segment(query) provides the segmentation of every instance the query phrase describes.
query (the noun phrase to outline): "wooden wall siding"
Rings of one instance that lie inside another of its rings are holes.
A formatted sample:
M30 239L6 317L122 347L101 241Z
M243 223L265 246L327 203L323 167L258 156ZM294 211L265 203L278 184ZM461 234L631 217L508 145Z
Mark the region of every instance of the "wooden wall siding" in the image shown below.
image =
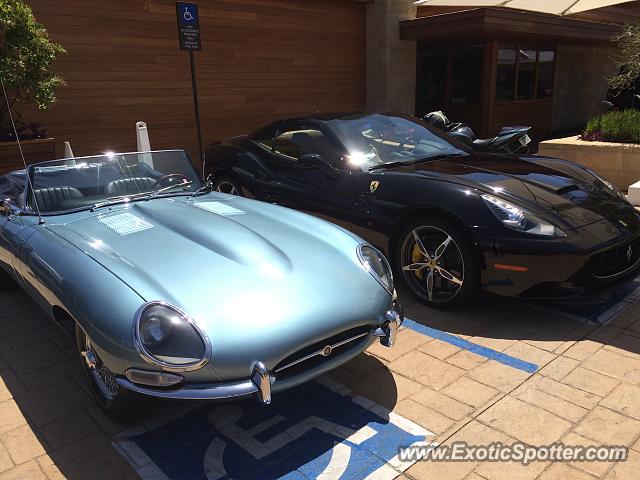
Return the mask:
M234 135L240 135L273 119L316 111L362 110L365 104L365 4L340 0L201 0L199 4L203 51L195 53L196 61L204 145ZM68 52L55 66L69 84L58 91L58 103L45 113L25 108L23 118L47 125L49 134L57 139L59 152L63 151L62 141L69 140L76 155L90 155L108 150L129 151L136 149L134 124L145 120L149 129L152 148L187 148L196 160L197 150L188 56L178 48L174 2L169 0L110 0L106 2L79 0L28 0L37 19L46 25L51 38L62 43Z

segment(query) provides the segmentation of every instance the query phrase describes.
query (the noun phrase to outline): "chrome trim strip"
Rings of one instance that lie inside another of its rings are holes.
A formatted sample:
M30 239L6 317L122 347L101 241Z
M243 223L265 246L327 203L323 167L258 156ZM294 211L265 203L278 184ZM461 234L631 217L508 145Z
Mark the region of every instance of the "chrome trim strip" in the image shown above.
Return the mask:
M274 373L278 373L284 370L293 366L301 363L317 356L328 356L324 351L330 346L331 351L344 345L351 342L369 335L369 332L363 333L332 345L328 345L319 350L308 355L302 358L278 368Z
M211 343L207 335L190 316L177 307L163 301L152 301L144 304L138 309L135 315L132 329L134 344L136 349L142 358L148 363L152 365L161 367L163 370L171 372L185 372L197 370L203 367L210 361L212 353ZM177 313L187 320L191 326L200 337L205 346L205 350L203 358L196 362L184 365L176 365L165 362L155 358L142 344L139 334L139 324L143 314L149 307L160 305Z
M135 392L149 396L167 399L186 400L207 400L226 399L247 396L257 393L259 389L249 380L212 386L205 388L201 388L185 387L173 390L164 390L148 388L134 384L128 380L123 378L117 378L116 380L119 386L123 387Z

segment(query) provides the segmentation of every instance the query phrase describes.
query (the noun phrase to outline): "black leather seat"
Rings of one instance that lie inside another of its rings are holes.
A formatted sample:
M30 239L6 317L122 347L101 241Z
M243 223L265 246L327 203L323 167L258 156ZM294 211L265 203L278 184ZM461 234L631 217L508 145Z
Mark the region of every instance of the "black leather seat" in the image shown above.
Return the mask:
M106 188L106 194L115 196L118 195L125 195L151 191L156 183L156 180L149 177L135 177L133 178L128 178L116 180L109 183Z
M487 148L495 141L495 136L494 138L486 139L477 139L473 141L473 147L479 150L483 150Z
M65 187L54 187L38 189L33 190L33 196L37 202L38 207L43 211L55 211L60 209L59 205L62 201L83 198L84 196L78 189L71 187L63 186ZM25 205L23 193L18 198L18 202L19 206L24 207ZM32 202L31 207L35 209L35 203Z

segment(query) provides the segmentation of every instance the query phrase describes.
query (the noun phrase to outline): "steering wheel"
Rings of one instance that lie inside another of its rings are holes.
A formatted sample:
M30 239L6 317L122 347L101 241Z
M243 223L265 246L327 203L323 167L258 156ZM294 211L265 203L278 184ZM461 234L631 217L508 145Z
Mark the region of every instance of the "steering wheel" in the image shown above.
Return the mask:
M155 182L152 187L154 190L170 186L174 184L178 185L182 183L190 182L191 181L189 177L183 174L177 173L172 173L174 174L169 174L162 177ZM176 179L181 179L181 182L177 182Z

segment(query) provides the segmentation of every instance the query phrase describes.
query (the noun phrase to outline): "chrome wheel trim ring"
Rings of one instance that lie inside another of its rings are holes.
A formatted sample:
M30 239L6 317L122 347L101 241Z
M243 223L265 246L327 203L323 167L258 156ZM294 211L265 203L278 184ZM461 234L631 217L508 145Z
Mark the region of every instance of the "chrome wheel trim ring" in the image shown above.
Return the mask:
M235 185L230 182L226 181L220 181L222 182L216 184L216 191L218 192L236 196L240 196L238 190Z
M100 393L106 400L114 401L118 394L118 387L115 376L107 367L97 355L93 349L89 337L85 335L85 351L81 352L82 356L85 358L86 366L89 370L89 373ZM93 361L89 361L90 357Z
M405 236L400 253L401 270L406 282L414 293L430 303L441 304L451 301L458 295L464 284L465 268L464 259L460 248L453 238L445 231L435 226L423 225L412 230ZM455 247L462 274L458 277L450 272L450 268L438 261L446 252ZM450 284L458 284L457 288L453 289L451 294L445 298L436 298L434 287L436 276L445 280ZM434 249L429 250L429 246L425 246L420 234L425 231L430 231L443 236L445 240ZM418 263L414 263L410 260L415 247L420 249L421 253L425 251L430 255L428 259L424 254L422 261ZM425 280L421 280L415 273L420 270L424 272ZM431 284L431 296L427 290ZM417 245L420 238L421 245Z

